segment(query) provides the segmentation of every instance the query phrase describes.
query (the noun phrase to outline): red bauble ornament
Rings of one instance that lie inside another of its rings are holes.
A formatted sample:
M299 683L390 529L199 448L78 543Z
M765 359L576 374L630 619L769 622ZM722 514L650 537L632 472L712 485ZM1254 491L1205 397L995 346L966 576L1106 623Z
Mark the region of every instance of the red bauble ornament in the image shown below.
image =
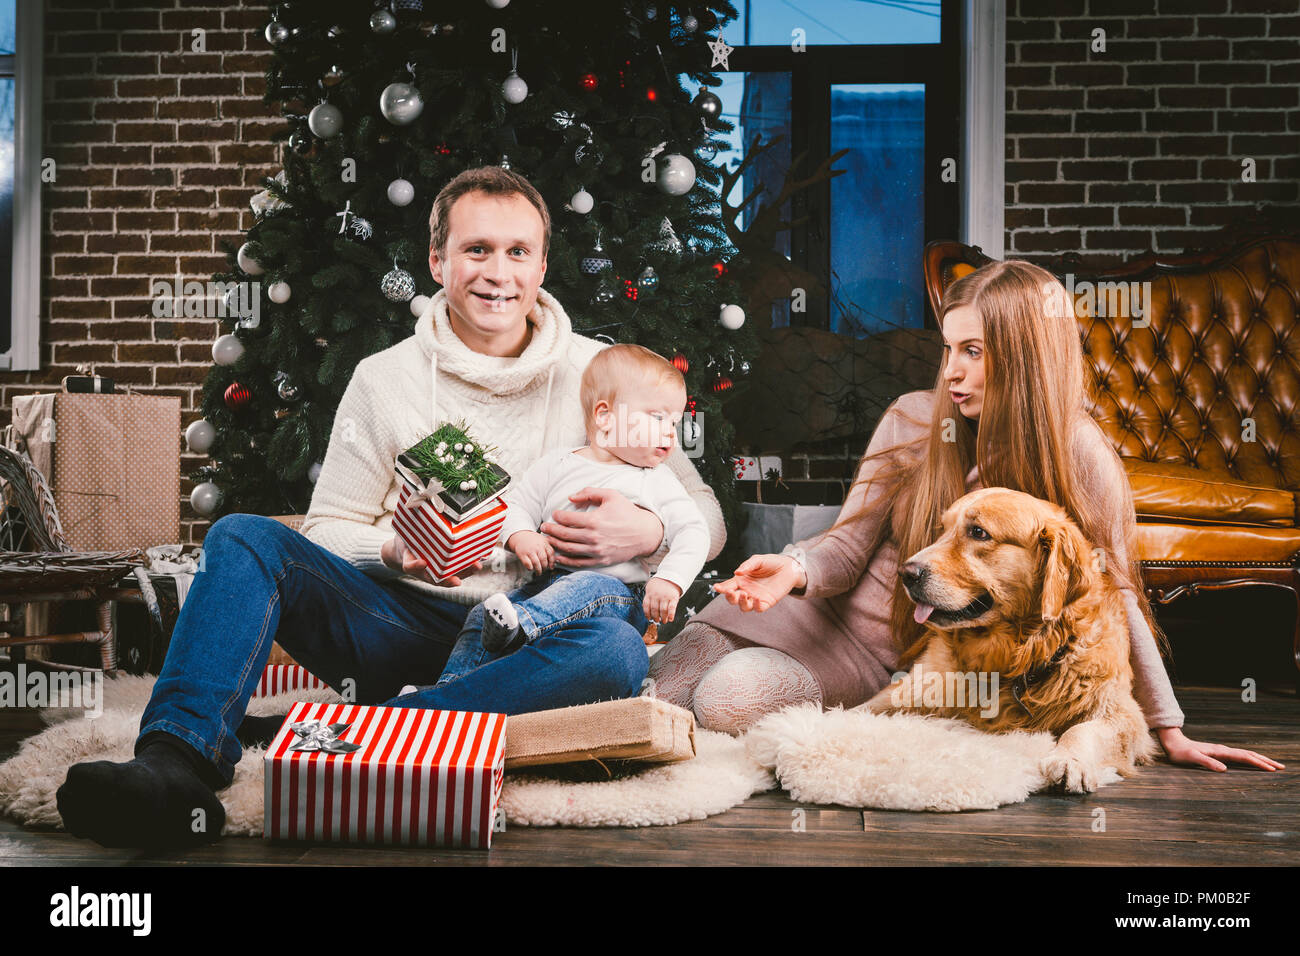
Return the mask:
M622 279L625 287L624 293L625 297L633 301L637 301L638 289L636 282L630 279Z
M726 375L720 375L713 384L712 388L715 393L721 393L733 388L733 381Z
M689 361L685 355L679 352L675 354L671 361L675 368L684 375L688 372L690 365ZM693 411L694 400L691 400L692 410Z
M250 403L252 397L250 389L235 381L225 390L224 401L231 410L240 410L244 408Z
M596 90L599 84L598 77L593 73L585 73L580 77L579 82L582 89L586 91L592 91Z

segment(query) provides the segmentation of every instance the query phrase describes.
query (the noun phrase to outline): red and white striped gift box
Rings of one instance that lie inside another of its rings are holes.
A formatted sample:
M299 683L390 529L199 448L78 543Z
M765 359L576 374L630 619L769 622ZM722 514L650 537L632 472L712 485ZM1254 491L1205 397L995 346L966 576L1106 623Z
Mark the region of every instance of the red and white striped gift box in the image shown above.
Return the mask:
M265 697L292 691L322 688L328 686L301 665L266 665L258 685L252 697Z
M404 481L392 522L393 530L400 535L408 548L429 566L433 575L440 579L457 573L490 554L498 539L507 511L507 505L500 499L493 505L458 523L453 522L424 500L419 501L414 508L406 506L413 489L409 482Z
M503 785L506 715L500 714L357 705L296 702L265 755L264 837L272 839L296 839L334 842L490 848L496 811ZM349 754L289 750L300 737L292 732L293 723L315 719L325 724L348 724L338 738L362 746Z

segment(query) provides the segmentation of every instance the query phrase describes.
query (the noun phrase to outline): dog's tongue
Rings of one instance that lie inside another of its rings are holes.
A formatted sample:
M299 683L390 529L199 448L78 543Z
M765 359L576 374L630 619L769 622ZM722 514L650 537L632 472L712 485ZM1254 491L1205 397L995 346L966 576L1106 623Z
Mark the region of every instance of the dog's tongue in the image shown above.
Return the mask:
M935 609L929 604L917 603L914 613L914 618L917 623L924 623Z

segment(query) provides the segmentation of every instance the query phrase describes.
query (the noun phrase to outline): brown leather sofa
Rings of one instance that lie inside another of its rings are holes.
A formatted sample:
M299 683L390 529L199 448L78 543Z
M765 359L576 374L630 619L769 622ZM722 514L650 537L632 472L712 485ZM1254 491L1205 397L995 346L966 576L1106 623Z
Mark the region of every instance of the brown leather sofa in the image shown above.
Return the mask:
M1147 255L1121 267L1089 270L1077 257L1044 264L1074 290L1080 332L1096 386L1092 412L1122 458L1133 488L1138 521L1138 548L1146 592L1161 605L1196 591L1262 585L1289 588L1300 606L1300 528L1296 513L1300 480L1300 236L1269 235L1218 251L1180 256ZM937 316L943 291L954 280L991 260L975 248L955 242L934 242L925 247L925 280L931 307ZM1148 283L1150 300L1136 322L1124 307L1123 287L1098 283ZM1300 668L1300 613L1293 636L1293 653ZM1103 296L1114 308L1100 307Z

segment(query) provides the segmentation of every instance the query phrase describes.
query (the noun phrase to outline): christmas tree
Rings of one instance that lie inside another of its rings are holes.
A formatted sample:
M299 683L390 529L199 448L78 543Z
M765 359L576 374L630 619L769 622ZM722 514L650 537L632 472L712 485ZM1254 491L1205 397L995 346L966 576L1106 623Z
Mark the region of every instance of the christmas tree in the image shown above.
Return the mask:
M439 188L464 169L496 163L525 175L545 198L554 222L545 287L567 309L577 333L644 345L669 358L685 373L689 398L682 445L717 495L733 535L738 508L732 475L732 431L721 414L721 400L734 397L758 348L751 324L746 326L719 204L720 170L712 161L731 126L721 118L714 69L727 67L722 28L736 14L731 4L536 0L398 0L378 9L366 0L303 0L272 7L265 39L274 46L266 98L292 119L282 171L252 203L259 216L219 280L229 284L229 307L205 385L201 419L186 432L192 450L209 453L213 463L196 471L193 504L200 514L306 512L340 398L358 361L405 338L436 288L428 269L430 207ZM247 289L255 282L258 298L249 306Z

